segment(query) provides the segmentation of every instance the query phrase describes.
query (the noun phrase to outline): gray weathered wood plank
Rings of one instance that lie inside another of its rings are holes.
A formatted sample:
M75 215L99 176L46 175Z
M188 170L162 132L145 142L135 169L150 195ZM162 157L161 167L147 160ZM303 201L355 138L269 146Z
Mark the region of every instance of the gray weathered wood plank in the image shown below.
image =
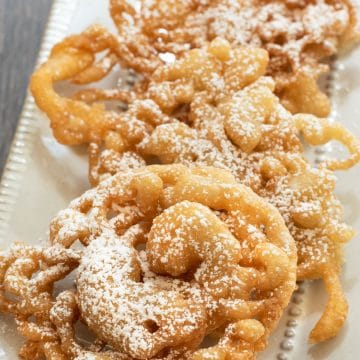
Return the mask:
M36 59L44 29L52 2L52 0L0 0L0 175L2 173L22 106L28 83L29 76L33 68Z

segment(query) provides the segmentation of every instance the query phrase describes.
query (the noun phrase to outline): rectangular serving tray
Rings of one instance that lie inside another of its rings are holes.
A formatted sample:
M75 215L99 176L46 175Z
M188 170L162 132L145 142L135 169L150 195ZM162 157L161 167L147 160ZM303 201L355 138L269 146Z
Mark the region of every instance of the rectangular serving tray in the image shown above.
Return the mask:
M87 157L84 149L71 149L57 143L50 132L48 121L45 116L38 111L30 94L26 99L0 185L0 249L5 249L14 241L23 241L33 244L44 242L47 237L49 221L59 210L65 208L70 200L81 194L89 187L87 179ZM299 360L307 359L326 360L351 360L359 358L357 338L360 333L360 263L359 259L360 247L358 236L346 248L344 272L342 281L350 306L348 321L337 338L320 345L312 346L307 344L308 333L320 315L326 298L321 282L303 283L295 294L276 331L271 338L269 347L258 359ZM68 34L79 32L92 23L100 23L115 31L108 12L108 0L55 0L39 55L38 64L45 61L52 46ZM342 123L360 137L360 48L349 54L336 60L333 64L333 69L326 81L333 105L332 118ZM345 208L346 221L360 231L360 166L345 172L338 173L337 193ZM22 340L17 334L13 320L4 316L0 316L0 360L15 360ZM310 153L316 161L327 156L343 156L340 146L332 144ZM106 79L106 84L116 83L117 74L113 74L111 78Z

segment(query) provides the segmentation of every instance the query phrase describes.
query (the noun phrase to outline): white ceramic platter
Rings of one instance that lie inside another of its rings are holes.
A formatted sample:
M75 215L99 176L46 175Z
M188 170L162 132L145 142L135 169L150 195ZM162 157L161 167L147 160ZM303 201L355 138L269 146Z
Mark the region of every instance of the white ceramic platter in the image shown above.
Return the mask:
M0 248L7 248L13 240L24 241L35 244L45 240L50 219L61 209L66 207L70 200L84 192L88 188L87 175L87 159L84 151L61 146L54 140L49 130L47 119L37 110L32 97L28 96L25 102L18 128L0 186ZM263 359L294 360L312 359L321 360L350 360L359 358L357 338L360 331L360 264L358 259L360 252L359 237L346 246L346 263L343 275L343 284L351 307L347 323L337 338L320 345L310 347L307 343L307 335L321 313L326 297L320 282L302 284L294 297L277 330L272 337L268 349L259 358ZM107 8L108 0L55 0L39 57L39 63L45 60L53 44L59 41L67 34L78 32L94 22L104 24L110 29L114 29ZM342 122L360 137L360 48L336 61L331 76L328 80L334 108L332 117ZM338 173L338 195L345 206L346 220L360 231L360 166L345 173ZM0 317L0 360L17 360L17 353L22 339L17 335L13 321L5 317ZM332 145L316 152L315 157L332 156L339 156L340 148ZM116 75L106 82L116 81Z

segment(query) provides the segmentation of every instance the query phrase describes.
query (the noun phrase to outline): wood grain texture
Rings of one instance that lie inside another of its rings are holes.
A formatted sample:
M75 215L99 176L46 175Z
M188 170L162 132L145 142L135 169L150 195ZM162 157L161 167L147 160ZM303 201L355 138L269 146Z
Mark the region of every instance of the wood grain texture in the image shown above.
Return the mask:
M0 175L2 173L14 133L25 96L29 78L34 66L51 5L53 0L0 0Z

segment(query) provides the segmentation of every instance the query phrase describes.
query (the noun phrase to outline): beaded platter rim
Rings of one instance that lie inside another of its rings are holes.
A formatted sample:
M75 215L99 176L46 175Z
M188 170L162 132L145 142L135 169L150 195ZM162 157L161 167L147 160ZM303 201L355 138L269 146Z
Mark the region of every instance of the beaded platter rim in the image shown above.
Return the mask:
M10 219L14 212L16 203L20 190L20 181L24 178L28 164L27 160L31 154L39 126L38 114L34 100L28 91L25 99L13 140L0 182L0 246L3 245L2 239L9 228ZM53 45L65 36L70 26L72 16L74 12L79 4L79 0L54 0L50 13L38 56L35 67L46 60ZM307 284L300 282L294 294L288 307L283 315L284 321L283 333L278 342L278 350L274 352L274 359L281 360L287 360L291 359L291 354L295 347L296 329L298 322L297 318L303 311L303 300L306 295ZM326 77L324 86L326 91L332 102L333 107L330 116L330 120L335 120L338 116L336 100L337 96L336 82L338 78L338 64L335 57L330 61L330 71ZM314 151L314 162L320 162L331 149L331 145L326 145L319 148ZM6 359L6 354L0 349L0 359L4 354Z
M0 183L0 246L3 237L8 228L9 222L19 193L20 181L24 176L27 165L27 160L30 155L34 142L39 120L35 111L36 107L34 100L29 91L27 91L22 110L18 120L18 124L14 136L4 168ZM78 4L78 0L54 0L48 19L35 67L37 67L46 60L53 45L62 39L68 30L71 21L71 17Z

